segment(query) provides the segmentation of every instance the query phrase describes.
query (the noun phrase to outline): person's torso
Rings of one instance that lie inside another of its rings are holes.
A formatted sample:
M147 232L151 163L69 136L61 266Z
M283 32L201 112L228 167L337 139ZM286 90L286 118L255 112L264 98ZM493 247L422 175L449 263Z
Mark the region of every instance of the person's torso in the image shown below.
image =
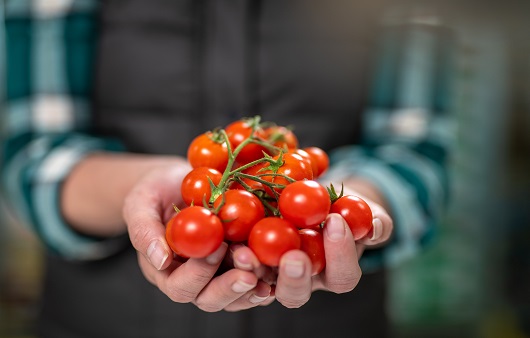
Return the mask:
M313 145L328 149L359 141L361 111L364 102L369 46L366 34L370 32L369 0L362 4L352 1L301 1L191 0L183 1L161 0L103 1L94 98L94 126L97 133L122 140L130 151L148 153L185 154L188 144L199 133L225 125L239 117L261 115L263 120L293 126L302 146ZM48 271L45 285L40 328L43 337L66 338L117 337L229 337L233 338L342 336L383 337L386 331L384 274L379 273L363 277L357 289L347 294L315 293L308 304L299 309L287 309L278 303L238 313L204 313L191 304L176 304L146 280L139 269L135 249L130 248L105 260L81 264L48 256Z

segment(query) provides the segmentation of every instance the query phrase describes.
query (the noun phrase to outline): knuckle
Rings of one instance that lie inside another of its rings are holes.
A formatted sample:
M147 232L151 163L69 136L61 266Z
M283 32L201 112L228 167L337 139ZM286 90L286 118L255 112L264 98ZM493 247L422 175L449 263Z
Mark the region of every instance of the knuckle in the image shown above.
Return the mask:
M134 228L130 229L129 230L130 234L131 242L135 249L136 249L141 252L142 247L147 247L149 239L149 232L146 227L142 226L135 226ZM138 224L142 224L140 223L135 223Z
M338 294L347 293L353 290L356 287L349 281L337 281L329 285L330 292L331 291Z
M177 284L170 287L168 287L166 294L173 302L180 303L188 303L194 301L196 297L196 293L192 290L191 290L184 285L180 284Z
M332 280L329 284L329 289L333 292L339 294L350 292L357 286L361 278L362 274L361 270L359 269L348 276L344 278Z
M205 267L207 266L201 266L196 269L193 273L192 280L193 285L199 285L203 286L210 282L210 281L213 276L214 270L212 270L212 268Z
M209 302L202 301L202 300L198 298L194 303L199 309L205 312L210 312L210 313L222 311L220 310L224 309L220 306Z
M296 309L294 308L299 308L308 302L311 296L307 296L299 299L285 298L278 296L276 298L281 304L287 308Z
M198 267L193 271L189 280L176 283L172 285L167 287L167 294L170 299L175 302L180 303L188 303L196 300L197 296L204 286L211 280L212 274L207 268L203 267Z

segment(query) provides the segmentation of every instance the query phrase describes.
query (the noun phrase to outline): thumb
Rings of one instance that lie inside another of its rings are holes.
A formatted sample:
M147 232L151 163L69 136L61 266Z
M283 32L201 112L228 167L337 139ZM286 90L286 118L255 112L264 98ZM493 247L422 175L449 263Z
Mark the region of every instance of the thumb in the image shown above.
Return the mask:
M162 270L169 266L171 260L167 258L169 258L171 250L167 245L165 239L155 238L149 242L146 252L146 256L149 261L157 270Z
M172 258L172 251L168 245L165 238L165 227L161 220L160 216L154 207L149 207L144 197L133 194L129 196L125 205L123 214L126 222L130 239L133 246L140 254L144 255L151 264L158 270L162 270L166 268L171 264ZM144 207L136 207L140 205L147 205Z

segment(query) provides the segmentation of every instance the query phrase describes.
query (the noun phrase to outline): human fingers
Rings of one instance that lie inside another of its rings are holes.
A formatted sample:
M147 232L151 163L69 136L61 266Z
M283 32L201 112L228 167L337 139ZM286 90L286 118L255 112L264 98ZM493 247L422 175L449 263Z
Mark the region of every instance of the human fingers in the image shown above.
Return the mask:
M273 287L267 283L261 280L258 280L256 287L243 295L233 302L227 305L224 310L232 312L243 310L258 306L265 306L271 304L275 299L273 293Z
M227 243L222 243L215 252L204 258L191 258L183 263L178 263L175 261L166 269L161 271L157 270L149 264L141 265L142 271L149 281L155 285L174 302L183 303L193 302L205 287L213 278L216 273L223 258L226 253L227 247Z
M260 279L271 285L276 283L277 273L271 268L261 264L259 260L249 247L241 244L234 244L230 246L230 254L233 264L233 266L239 269L247 271L252 271Z
M155 168L146 174L133 188L125 198L122 214L126 224L131 242L137 251L146 257L149 262L159 271L168 267L172 260L172 252L165 239L165 223L172 215L171 209L173 203L180 204L181 200L180 193L180 178L184 176L189 169L188 165L181 161L176 164L162 166Z
M389 240L393 231L393 221L387 210L388 205L378 189L372 184L366 181L353 179L346 182L347 184L344 188L344 194L356 195L362 198L369 206L372 212L372 228L368 234L356 243L361 243L369 247L380 246Z
M147 189L138 189L132 191L127 197L124 205L123 216L127 225L129 236L133 247L141 254L158 270L162 270L168 267L172 260L172 252L165 239L165 227L160 216L159 198L156 191L150 191Z
M268 298L271 293L271 287L266 283L258 280L256 276L251 272L236 269L232 269L218 276L214 277L219 266L226 252L226 246L224 242L217 251L203 259L189 259L184 263L173 262L168 268L162 271L158 271L147 262L143 256L139 255L140 266L147 280L156 286L172 300L179 303L192 303L202 310L208 312L216 312L225 309L229 311L237 311L257 306Z
M373 217L372 224L372 229L367 235L367 236L358 240L358 243L360 243L370 247L378 246L387 242L390 238L393 232L393 221L389 214L383 209L379 206L371 206L372 210Z
M344 293L353 290L357 285L362 275L362 272L358 262L358 257L357 250L353 236L345 220L339 214L329 214L325 222L323 232L326 262L326 266L323 272L318 276L323 288L335 293Z
M271 292L271 287L266 283L257 279L257 278L252 272L244 271L237 269L232 269L216 277L205 287L193 302L200 309L207 312L215 312L223 310L232 311L238 311L258 306L268 298Z
M291 250L284 254L280 261L278 272L278 277L275 292L276 299L283 305L288 308L297 308L305 304L310 299L312 290L311 266L311 262L308 256L300 250Z
M158 287L159 282L163 276L166 276L173 271L183 264L183 262L179 262L177 259L172 260L168 267L167 267L162 271L156 269L144 255L138 253L137 255L138 259L138 263L141 271L145 278L152 284Z

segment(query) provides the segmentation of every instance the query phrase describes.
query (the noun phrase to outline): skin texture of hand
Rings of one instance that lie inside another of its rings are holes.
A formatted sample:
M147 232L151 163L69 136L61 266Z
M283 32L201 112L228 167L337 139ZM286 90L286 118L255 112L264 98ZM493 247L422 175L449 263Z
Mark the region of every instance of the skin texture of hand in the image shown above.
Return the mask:
M219 249L208 257L201 259L189 259L183 262L175 259L165 240L165 225L174 213L173 204L183 207L180 195L180 183L189 170L188 165L173 165L159 167L148 172L134 187L126 197L123 210L123 216L126 221L131 242L138 252L138 261L144 275L151 283L155 285L173 301L183 303L191 302L204 311L213 312L222 310L237 311L257 306L271 294L271 287L267 283L260 281L254 272L237 269L230 269L220 275L215 275L226 253L227 245L223 243Z

